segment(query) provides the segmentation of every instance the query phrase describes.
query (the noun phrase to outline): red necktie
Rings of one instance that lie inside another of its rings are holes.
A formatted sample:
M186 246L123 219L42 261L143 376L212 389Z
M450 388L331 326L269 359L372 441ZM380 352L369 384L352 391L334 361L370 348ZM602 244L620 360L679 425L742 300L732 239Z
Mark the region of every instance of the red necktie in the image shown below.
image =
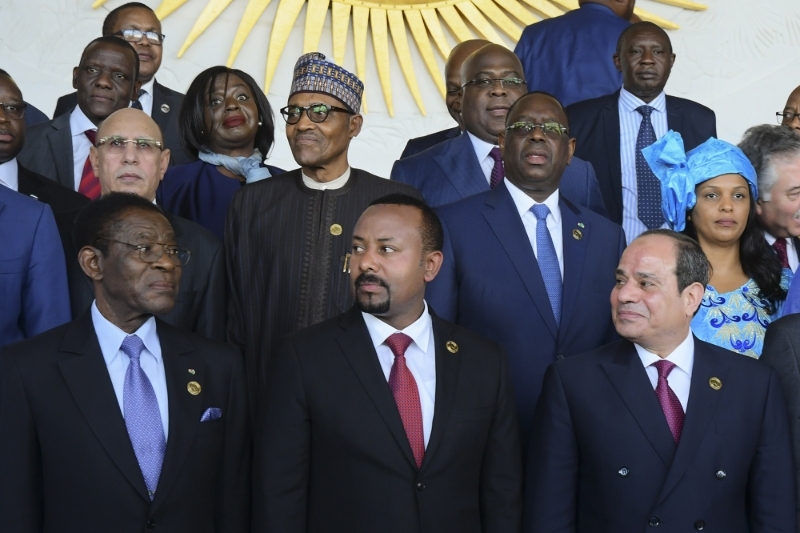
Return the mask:
M772 245L776 253L782 268L789 268L789 264L787 250L787 244L785 238L778 238Z
M658 380L655 392L666 418L667 422L676 444L679 443L680 438L685 415L681 404L675 393L670 387L667 378L671 371L675 368L675 364L666 360L662 360L652 364L656 367L658 374Z
M83 169L81 179L78 190L78 192L93 200L99 197L101 193L100 183L94 173L89 156L87 156ZM96 138L96 131L92 130L86 130L84 133L94 147Z
M417 385L413 376L406 365L405 352L412 341L410 337L402 333L396 333L391 335L386 339L385 343L391 350L395 357L390 373L388 383L394 397L418 468L421 467L425 451L421 407Z
M493 147L488 155L494 160L494 165L491 172L490 179L490 188L494 188L504 178L504 167L500 150L498 147Z

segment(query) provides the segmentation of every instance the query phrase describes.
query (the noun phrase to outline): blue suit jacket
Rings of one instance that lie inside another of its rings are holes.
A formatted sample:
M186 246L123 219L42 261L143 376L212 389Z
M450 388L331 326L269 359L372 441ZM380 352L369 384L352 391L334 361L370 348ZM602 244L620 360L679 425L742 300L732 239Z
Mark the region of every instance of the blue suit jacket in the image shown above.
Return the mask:
M410 139L407 143L400 157L402 159L415 155L432 147L440 143L461 135L461 130L459 126L439 131L419 137Z
M619 341L589 353L555 363L548 369L536 413L527 468L525 491L525 533L593 533L651 531L678 533L699 530L733 533L796 533L795 484L788 420L777 373L766 365L696 339L688 404L679 444L675 443L651 383L631 341ZM722 382L719 391L708 385L712 377Z
M616 335L611 319L609 296L615 282L615 271L626 241L621 227L586 209L578 207L562 196L560 202L563 232L564 275L561 326L557 327L543 280L529 239L508 189L503 182L495 189L437 209L445 230L444 261L438 276L427 286L426 299L437 314L502 345L508 355L523 439L528 434L545 370L557 357L568 356L593 349L613 339Z
M70 305L63 248L52 212L49 206L0 185L0 279L0 347L27 338L70 321Z
M481 168L471 141L468 135L464 134L434 146L414 156L396 161L391 172L391 179L411 185L419 191L430 206L435 207L452 203L469 196L490 190L489 184ZM566 167L559 187L562 194L570 200L606 217L607 212L603 202L598 183L591 165L577 158L573 157L570 165Z

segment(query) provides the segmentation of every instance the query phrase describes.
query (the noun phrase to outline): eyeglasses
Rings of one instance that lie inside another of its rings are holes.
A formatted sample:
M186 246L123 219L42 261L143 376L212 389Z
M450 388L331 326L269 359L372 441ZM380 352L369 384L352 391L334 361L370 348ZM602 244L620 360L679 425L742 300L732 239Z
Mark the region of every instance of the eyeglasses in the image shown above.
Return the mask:
M143 155L155 153L156 148L163 151L163 143L157 140L148 138L127 139L117 136L109 136L101 138L97 141L96 146L99 147L105 145L110 154L120 154L124 152L128 143L133 143L137 153Z
M316 103L305 107L293 106L287 106L281 109L280 112L284 119L289 124L297 124L301 117L302 112L305 111L308 117L312 122L317 123L324 122L332 111L339 112L343 112L352 115L356 115L353 111L320 103Z
M484 78L471 80L462 85L462 88L471 85L483 90L489 90L494 88L498 81L500 84L501 88L518 88L526 84L524 79L513 77L508 77L504 78Z
M529 122L516 122L507 127L506 130L512 135L519 138L526 137L537 128L540 128L544 135L554 139L559 138L564 134L568 134L569 132L568 128L557 122L549 122L542 124L536 124Z
M145 36L151 44L161 46L166 35L153 31L143 31L136 29L125 29L112 34L120 37L129 42L140 42Z
M165 252L174 265L186 265L189 261L191 257L191 251L180 249L173 246L161 243L151 243L136 245L103 236L97 236L96 239L103 239L125 245L138 250L140 260L146 263L156 263ZM154 251L155 246L161 247L161 251Z
M784 112L776 112L776 118L778 124L788 124L792 122L795 118L800 117L800 113Z
M23 118L28 104L23 102L21 103L4 103L0 102L0 107L1 105L7 118L15 120Z

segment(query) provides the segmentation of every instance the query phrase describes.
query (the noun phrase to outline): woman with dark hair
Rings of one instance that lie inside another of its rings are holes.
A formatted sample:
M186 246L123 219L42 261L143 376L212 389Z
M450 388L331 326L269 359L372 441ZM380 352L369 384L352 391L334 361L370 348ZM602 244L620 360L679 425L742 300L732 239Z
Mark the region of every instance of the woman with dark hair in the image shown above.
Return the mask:
M272 109L266 97L251 76L239 70L216 65L200 73L192 82L184 98L180 113L181 140L185 150L200 160L195 162L171 168L167 172L157 194L157 201L166 210L199 223L222 239L228 206L233 196L243 185L282 173L281 169L263 164L264 159L269 153L274 141L274 123Z
M782 270L779 261L771 251L756 221L755 205L758 195L755 169L740 149L724 141L712 138L686 154L679 133L671 132L641 152L661 182L663 215L671 227L697 240L711 264L712 272L702 303L692 322L692 331L700 339L742 354L757 358L761 353L766 326L779 317L792 274L789 269Z

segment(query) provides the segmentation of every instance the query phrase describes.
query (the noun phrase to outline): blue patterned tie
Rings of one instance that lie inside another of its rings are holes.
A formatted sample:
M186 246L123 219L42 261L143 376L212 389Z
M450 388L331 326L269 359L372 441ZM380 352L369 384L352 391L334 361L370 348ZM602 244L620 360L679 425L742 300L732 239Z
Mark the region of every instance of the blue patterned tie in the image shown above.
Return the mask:
M123 393L124 418L131 442L152 501L157 486L166 448L166 442L158 403L152 384L140 366L140 355L144 348L142 340L137 335L127 335L120 348L131 360L126 372Z
M142 110L143 110L143 107L139 99L136 100L131 102L131 103L130 107L135 109ZM147 94L147 91L141 88L138 94L138 98L140 98L145 94Z
M645 224L648 229L660 228L664 222L661 205L661 190L660 183L643 156L641 150L653 144L657 140L650 116L655 108L645 105L636 109L643 117L637 137L635 151L635 158L637 185L638 218Z
M531 209L537 220L536 232L537 252L537 259L555 319L557 325L560 326L562 289L562 279L558 260L554 244L546 223L546 219L550 212L546 204L534 204Z

